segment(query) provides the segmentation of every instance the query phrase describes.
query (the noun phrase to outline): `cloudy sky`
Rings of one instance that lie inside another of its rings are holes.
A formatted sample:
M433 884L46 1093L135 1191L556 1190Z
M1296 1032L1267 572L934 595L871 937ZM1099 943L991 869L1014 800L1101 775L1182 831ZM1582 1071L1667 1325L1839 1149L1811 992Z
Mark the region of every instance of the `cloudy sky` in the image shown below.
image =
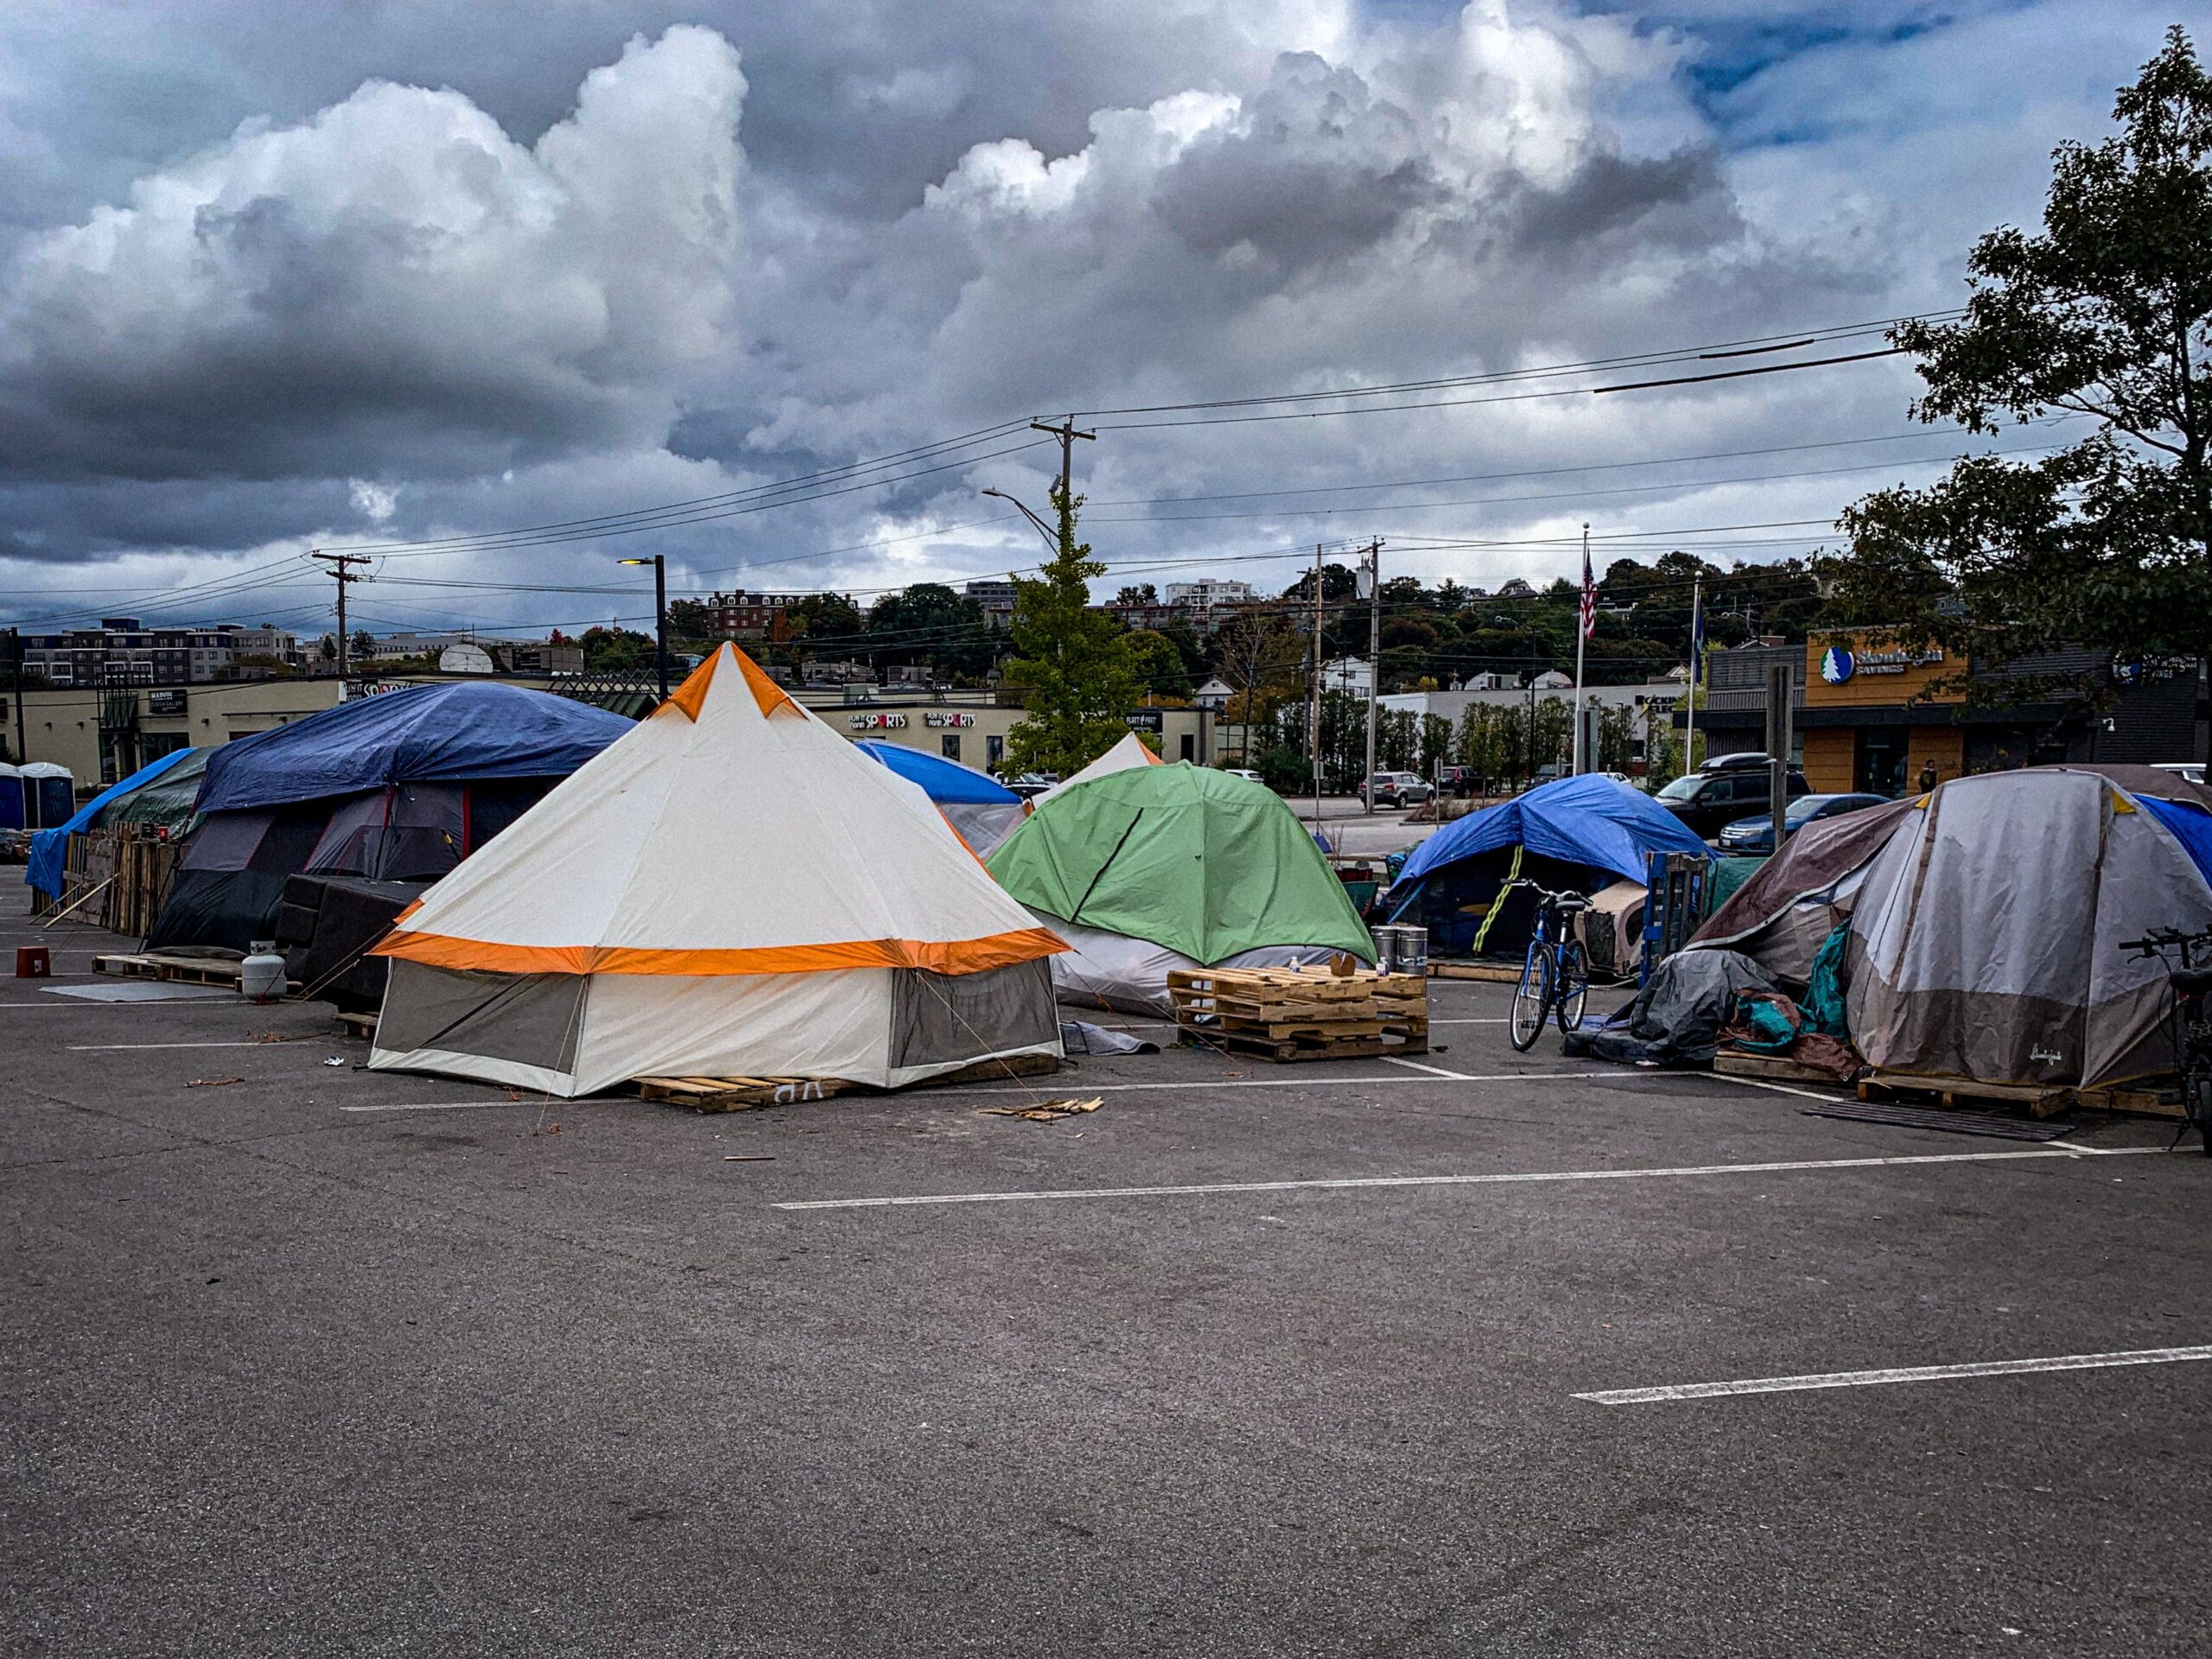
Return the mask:
M1385 570L1480 585L1569 570L1585 521L1604 553L1691 545L1720 559L1802 551L1857 493L1930 473L1961 442L1906 419L1912 376L1895 359L1594 397L1591 386L1736 366L1732 360L1531 378L1529 370L1806 337L1959 302L1963 252L1980 230L2037 215L2054 143L2105 131L2111 99L2178 13L2126 0L1871 0L1807 7L1711 0L1633 10L1560 0L1121 0L1111 7L1033 0L391 0L4 1L0 48L0 620L59 626L106 613L328 626L330 583L304 562L308 549L357 546L378 561L354 609L378 631L462 624L524 629L650 617L624 555L666 554L672 588L883 589L1027 567L1039 543L986 486L1043 505L1051 454L1025 422L1077 410L1100 437L1078 448L1090 537L1120 582L1230 575L1279 588L1316 543L1383 537ZM1265 404L1232 400L1481 378L1411 392ZM1841 335L1781 358L1845 355L1879 342Z

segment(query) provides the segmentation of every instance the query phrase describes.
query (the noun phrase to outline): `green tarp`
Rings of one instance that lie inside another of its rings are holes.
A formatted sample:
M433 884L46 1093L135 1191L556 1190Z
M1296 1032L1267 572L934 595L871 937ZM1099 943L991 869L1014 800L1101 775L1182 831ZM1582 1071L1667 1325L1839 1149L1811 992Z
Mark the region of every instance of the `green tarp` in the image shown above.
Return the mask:
M987 861L991 874L1021 903L1046 916L1157 944L1210 966L1250 950L1270 946L1322 947L1373 961L1372 941L1341 883L1291 809L1262 785L1183 762L1132 769L1059 790L1041 805Z
M91 827L97 829L125 823L167 827L173 838L187 834L194 817L194 805L213 747L203 746L139 789L115 798L97 815Z

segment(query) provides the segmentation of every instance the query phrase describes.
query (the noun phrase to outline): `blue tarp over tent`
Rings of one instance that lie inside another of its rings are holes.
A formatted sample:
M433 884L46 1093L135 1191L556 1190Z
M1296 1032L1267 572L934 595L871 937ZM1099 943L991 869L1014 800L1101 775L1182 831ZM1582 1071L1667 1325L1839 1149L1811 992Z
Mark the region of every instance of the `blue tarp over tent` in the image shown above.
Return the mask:
M2199 806L2139 794L2133 797L2139 804L2152 814L2181 844L2208 883L2212 883L2212 815Z
M567 776L632 728L632 721L601 709L542 692L496 683L461 682L417 686L342 703L297 721L225 745L211 757L197 805L202 813L271 807L382 789L392 784Z
M1510 801L1442 827L1408 858L1398 878L1401 890L1450 864L1493 850L1519 845L1537 855L1567 862L1611 870L1626 880L1645 880L1650 852L1695 853L1711 858L1711 850L1683 823L1637 789L1601 776L1587 774L1549 782Z
M99 811L111 799L138 789L188 758L194 752L187 747L162 756L101 792L58 827L35 834L25 877L26 884L53 898L61 893L67 836L87 828Z
M938 804L1019 804L1021 798L986 774L956 761L896 744L877 741L861 741L855 747L899 775L921 786Z

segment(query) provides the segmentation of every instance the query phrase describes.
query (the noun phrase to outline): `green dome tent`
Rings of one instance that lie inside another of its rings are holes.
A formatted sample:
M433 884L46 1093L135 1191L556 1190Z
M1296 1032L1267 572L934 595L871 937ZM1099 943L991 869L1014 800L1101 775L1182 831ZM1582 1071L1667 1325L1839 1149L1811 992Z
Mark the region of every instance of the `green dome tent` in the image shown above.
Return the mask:
M1348 895L1302 824L1282 801L1261 785L1185 763L1132 768L1054 791L987 861L993 876L1073 947L1052 961L1062 1001L1166 1013L1166 973L1177 967L1278 965L1344 951L1372 963L1370 937Z

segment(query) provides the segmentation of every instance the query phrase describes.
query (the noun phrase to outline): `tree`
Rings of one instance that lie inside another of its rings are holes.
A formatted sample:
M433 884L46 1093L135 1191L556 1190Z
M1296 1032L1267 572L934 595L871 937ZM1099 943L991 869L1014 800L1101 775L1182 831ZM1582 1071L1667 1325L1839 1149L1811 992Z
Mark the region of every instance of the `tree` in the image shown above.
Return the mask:
M1027 688L1025 718L1007 734L1006 764L1011 770L1071 773L1102 753L1127 731L1126 713L1136 699L1138 687L1126 633L1112 616L1090 608L1089 583L1106 569L1076 537L1077 515L1083 500L1056 483L1051 499L1058 517L1057 547L1033 579L1015 578L1016 598L1009 631L1014 654L1008 672Z
M1117 591L1116 603L1123 606L1151 606L1158 603L1157 592L1154 584L1147 583L1123 587Z
M867 646L888 664L929 663L951 677L978 678L991 667L995 652L981 604L941 583L922 582L879 600L867 620Z
M1242 609L1216 632L1213 641L1221 675L1236 691L1223 716L1239 728L1239 764L1245 764L1249 754L1249 728L1269 715L1279 696L1295 683L1300 667L1306 658L1306 642L1281 610L1254 607Z
M825 656L841 655L858 646L867 626L862 615L849 597L835 593L807 594L788 608L787 613L800 629L812 655Z
M1978 434L2058 414L2094 420L2090 435L2039 461L1972 456L1927 489L1893 488L1866 498L1843 516L1852 550L1819 567L1833 584L1830 620L1880 626L1892 641L1937 644L1996 663L2065 645L2202 657L2212 652L2212 85L2179 27L2113 105L2120 131L2093 148L2071 141L2057 149L2040 235L2004 226L1984 236L1971 252L1967 313L1955 323L1904 323L1891 337L1916 355L1927 392L1911 406L1922 421L1953 420ZM2054 686L2025 674L2009 682L2012 696L2050 696Z
M586 671L594 672L641 671L651 669L654 664L655 642L650 636L619 627L593 626L580 639Z
M1179 702L1188 701L1192 685L1174 643L1160 632L1136 629L1126 636L1131 669L1141 696Z
M372 634L365 629L358 629L350 636L349 647L350 654L353 663L365 664L372 658L376 649L376 642Z

